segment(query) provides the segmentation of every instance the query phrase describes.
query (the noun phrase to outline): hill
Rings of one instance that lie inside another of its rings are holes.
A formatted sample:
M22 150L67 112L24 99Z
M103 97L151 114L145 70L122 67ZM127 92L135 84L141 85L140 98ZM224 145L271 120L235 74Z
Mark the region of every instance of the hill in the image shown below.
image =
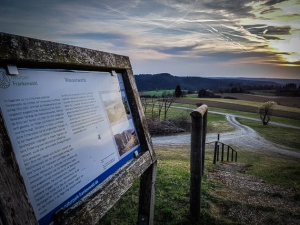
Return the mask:
M282 83L275 82L270 79L260 80L256 80L249 78L250 79L244 78L214 78L192 77L184 77L174 76L170 74L166 73L159 74L145 74L135 75L136 83L139 91L161 90L174 89L177 85L181 85L181 89L196 91L203 89L217 90L221 88L227 88L231 86L258 86L260 85L265 86L265 85L272 86L270 85L278 86L282 86Z

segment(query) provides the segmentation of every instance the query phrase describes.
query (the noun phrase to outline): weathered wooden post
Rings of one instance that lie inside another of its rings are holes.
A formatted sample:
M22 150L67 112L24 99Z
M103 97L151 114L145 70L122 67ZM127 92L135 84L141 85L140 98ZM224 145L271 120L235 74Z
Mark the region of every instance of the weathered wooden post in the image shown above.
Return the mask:
M204 114L203 119L203 134L205 135L202 135L202 175L204 175L204 169L205 153L206 140L207 126L207 120L208 108Z
M230 150L230 146L228 146L227 149L227 161L229 161L229 156Z
M219 141L220 139L220 133L218 133L218 137L217 148L217 159L215 160L219 161L220 145Z
M203 151L204 151L203 146L203 141L205 144L206 131L204 123L207 123L207 119L204 119L208 107L206 105L202 105L191 113L192 124L191 131L191 144L190 167L190 216L193 221L199 221L200 214L201 196L200 197L201 189L201 181L203 170L203 159L202 158L204 154Z
M221 158L222 163L224 160L224 143L222 143L222 147Z
M217 151L218 147L218 143L216 140L215 144L214 149L213 164L216 164L217 158Z
M140 179L140 190L138 224L153 225L154 191L157 159L153 147L137 89L129 58L125 56L13 35L0 32L0 225L57 225L71 225L76 224L95 225L132 185L136 181Z

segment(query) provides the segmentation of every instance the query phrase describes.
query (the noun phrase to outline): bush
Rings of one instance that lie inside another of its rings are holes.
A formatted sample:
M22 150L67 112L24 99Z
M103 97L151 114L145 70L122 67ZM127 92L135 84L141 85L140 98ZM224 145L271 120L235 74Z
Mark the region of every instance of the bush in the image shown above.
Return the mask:
M224 99L235 99L236 101L237 98L229 96L225 96Z
M185 115L183 115L178 117L170 119L163 120L155 119L147 119L148 126L150 134L153 135L165 135L183 132L187 132L190 131L191 124L189 116Z

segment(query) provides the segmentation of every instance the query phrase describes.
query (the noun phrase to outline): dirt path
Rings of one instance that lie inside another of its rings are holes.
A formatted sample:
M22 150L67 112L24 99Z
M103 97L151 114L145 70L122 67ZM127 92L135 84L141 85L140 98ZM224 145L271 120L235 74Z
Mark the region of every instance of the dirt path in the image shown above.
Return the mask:
M280 154L292 156L300 158L300 153L292 151L292 149L290 148L273 143L263 138L252 129L248 127L237 122L233 115L226 115L226 118L229 123L233 125L236 129L235 131L231 132L222 133L219 140L225 143L238 149L244 149L264 151L271 151L276 152ZM190 144L190 134L183 135L177 135L167 136L153 137L152 140L154 145L165 145L169 146L176 145L186 145ZM217 133L209 133L206 137L206 143L217 139Z

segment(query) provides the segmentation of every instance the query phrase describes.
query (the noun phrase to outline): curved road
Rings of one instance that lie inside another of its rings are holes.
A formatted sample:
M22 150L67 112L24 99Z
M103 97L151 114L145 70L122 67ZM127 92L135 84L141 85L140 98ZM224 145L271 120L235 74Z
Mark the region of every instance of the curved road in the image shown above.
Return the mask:
M244 117L222 113L218 113L219 114L225 115L228 122L234 126L236 130L232 132L220 133L220 141L227 144L235 147L238 149L242 149L270 151L276 152L280 154L292 156L300 158L300 153L294 151L290 148L273 143L263 138L255 131L247 126L243 125L236 121L235 117L238 117L248 119L252 119L254 118ZM175 135L169 136L153 137L152 140L154 145L169 145L167 146L190 144L190 134L186 134L182 135ZM206 137L206 142L212 141L217 139L217 133L209 133ZM290 127L297 129L300 129L300 127L289 126L282 124L278 125ZM217 113L216 112L209 111L209 113ZM183 109L187 109L188 108L179 107Z

